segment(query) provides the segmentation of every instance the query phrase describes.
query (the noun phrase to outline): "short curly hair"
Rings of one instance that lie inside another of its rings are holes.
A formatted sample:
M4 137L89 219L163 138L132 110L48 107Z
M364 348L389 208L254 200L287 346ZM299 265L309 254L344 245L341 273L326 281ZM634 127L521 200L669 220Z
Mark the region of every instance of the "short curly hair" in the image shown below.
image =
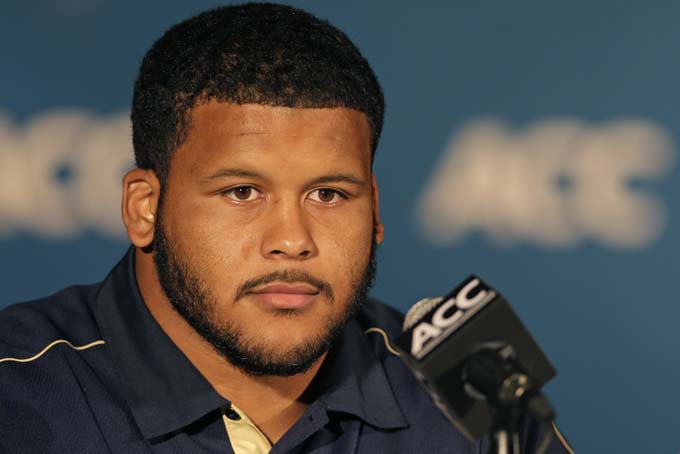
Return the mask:
M385 108L383 92L373 71L358 49L342 31L304 11L289 6L266 3L249 3L209 10L172 27L152 46L143 59L134 88L131 116L135 159L138 167L153 170L163 185L167 179L172 154L185 140L190 124L190 110L198 104L210 100L235 103L307 108L346 107L366 114L372 133L372 158L375 153L382 128Z

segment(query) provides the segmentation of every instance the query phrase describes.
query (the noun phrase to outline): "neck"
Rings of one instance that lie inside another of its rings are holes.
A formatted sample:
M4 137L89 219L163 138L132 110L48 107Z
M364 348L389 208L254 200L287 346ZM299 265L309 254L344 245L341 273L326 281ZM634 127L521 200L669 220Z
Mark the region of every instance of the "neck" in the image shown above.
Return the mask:
M160 284L151 253L146 253L137 247L135 255L137 282L144 301L152 315L163 330L218 393L244 411L273 444L301 417L308 405L308 397L305 393L320 367L325 357L320 358L308 371L290 377L256 376L249 375L227 361L206 341L173 309Z

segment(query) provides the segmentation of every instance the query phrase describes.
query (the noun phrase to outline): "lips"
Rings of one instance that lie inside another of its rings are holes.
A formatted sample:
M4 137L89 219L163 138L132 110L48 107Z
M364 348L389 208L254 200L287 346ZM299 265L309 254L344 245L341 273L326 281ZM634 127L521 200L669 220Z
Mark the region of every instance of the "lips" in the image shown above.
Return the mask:
M310 285L304 284L294 284L274 283L257 288L248 293L261 303L275 309L300 309L312 303L319 293L319 289Z

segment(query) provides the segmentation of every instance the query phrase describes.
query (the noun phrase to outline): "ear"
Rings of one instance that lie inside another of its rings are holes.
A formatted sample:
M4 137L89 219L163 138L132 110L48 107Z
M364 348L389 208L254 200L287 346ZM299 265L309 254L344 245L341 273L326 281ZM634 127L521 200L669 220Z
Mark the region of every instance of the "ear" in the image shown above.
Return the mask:
M379 244L383 242L384 236L384 227L380 220L379 203L379 193L376 179L375 174L372 174L372 188L373 210L374 219L376 235L376 242Z
M155 219L160 193L160 182L153 171L136 168L128 172L123 179L122 215L129 239L136 246L140 248L147 247L153 241L154 235Z

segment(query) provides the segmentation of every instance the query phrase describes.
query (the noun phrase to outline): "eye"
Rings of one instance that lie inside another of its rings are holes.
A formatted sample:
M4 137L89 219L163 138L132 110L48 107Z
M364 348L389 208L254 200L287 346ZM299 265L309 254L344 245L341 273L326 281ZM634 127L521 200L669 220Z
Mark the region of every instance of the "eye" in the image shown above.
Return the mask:
M310 193L309 197L314 201L326 204L334 203L346 198L346 196L340 192L336 190L327 188L320 188Z
M224 195L233 200L239 202L243 202L254 201L260 196L260 192L256 189L250 186L237 186L239 187L232 188L223 192Z

